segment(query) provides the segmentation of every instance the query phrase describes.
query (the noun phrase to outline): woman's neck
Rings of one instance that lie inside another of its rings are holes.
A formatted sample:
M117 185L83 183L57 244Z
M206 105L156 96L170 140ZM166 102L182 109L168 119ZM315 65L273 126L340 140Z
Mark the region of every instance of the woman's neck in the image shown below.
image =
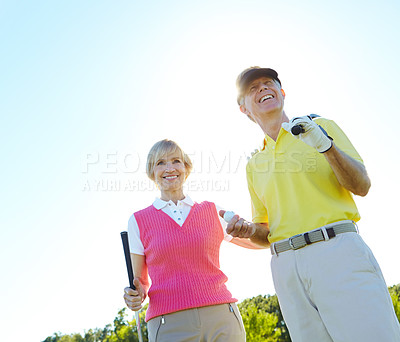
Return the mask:
M161 191L161 200L168 202L169 201L173 201L176 205L179 200L183 200L185 197L185 195L183 193L182 189L175 191Z

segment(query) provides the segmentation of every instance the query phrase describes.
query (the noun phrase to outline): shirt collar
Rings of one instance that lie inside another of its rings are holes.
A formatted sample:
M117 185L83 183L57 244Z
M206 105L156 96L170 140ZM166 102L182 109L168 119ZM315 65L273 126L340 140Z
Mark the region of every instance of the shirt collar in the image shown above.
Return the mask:
M162 209L163 208L168 205L169 201L165 201L159 198L156 198L153 203L153 206L158 210ZM194 204L194 202L187 194L184 199L180 201L192 207ZM179 204L179 201L178 202Z
M282 128L281 128L278 135L277 140L275 141L268 135L266 134L263 140L263 142L261 148L262 151L265 150L268 144L272 146L276 145L277 142L281 135L289 133L287 131Z

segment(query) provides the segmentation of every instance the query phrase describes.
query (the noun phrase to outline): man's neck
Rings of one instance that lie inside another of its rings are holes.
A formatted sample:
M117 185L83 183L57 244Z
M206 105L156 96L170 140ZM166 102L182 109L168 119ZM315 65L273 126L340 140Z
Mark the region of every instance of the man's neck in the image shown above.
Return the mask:
M280 131L282 123L285 122L289 122L289 120L284 111L282 111L282 112L270 114L266 114L258 118L257 117L257 122L265 134L266 134L276 141Z

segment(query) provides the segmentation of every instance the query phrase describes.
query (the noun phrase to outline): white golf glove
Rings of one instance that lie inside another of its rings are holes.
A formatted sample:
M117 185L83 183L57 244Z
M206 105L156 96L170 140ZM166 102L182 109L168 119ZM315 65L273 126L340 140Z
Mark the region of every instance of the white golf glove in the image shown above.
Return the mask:
M318 152L323 153L330 149L332 145L332 138L330 138L325 130L311 119L308 115L291 119L289 123L282 123L282 128L291 133L294 137L303 141L303 142L316 149ZM301 130L300 134L293 134L292 129L295 126L300 126Z

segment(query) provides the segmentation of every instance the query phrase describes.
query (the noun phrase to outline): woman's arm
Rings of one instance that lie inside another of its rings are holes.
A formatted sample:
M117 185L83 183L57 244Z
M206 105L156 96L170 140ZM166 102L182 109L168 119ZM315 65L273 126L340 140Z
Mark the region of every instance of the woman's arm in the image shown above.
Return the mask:
M145 296L146 298L147 294L149 286L148 271L145 256L132 253L131 254L131 258L134 271L135 279L139 280L142 287L145 292Z
M262 246L258 244L254 243L254 242L247 238L243 238L233 237L231 241L230 242L241 247L247 248L250 249L264 249L268 247L266 246Z
M124 299L126 304L128 308L134 311L141 310L143 302L147 296L148 291L149 287L148 272L147 266L144 255L140 255L131 253L131 258L135 277L134 278L134 284L137 290L134 290L128 287L124 288Z

